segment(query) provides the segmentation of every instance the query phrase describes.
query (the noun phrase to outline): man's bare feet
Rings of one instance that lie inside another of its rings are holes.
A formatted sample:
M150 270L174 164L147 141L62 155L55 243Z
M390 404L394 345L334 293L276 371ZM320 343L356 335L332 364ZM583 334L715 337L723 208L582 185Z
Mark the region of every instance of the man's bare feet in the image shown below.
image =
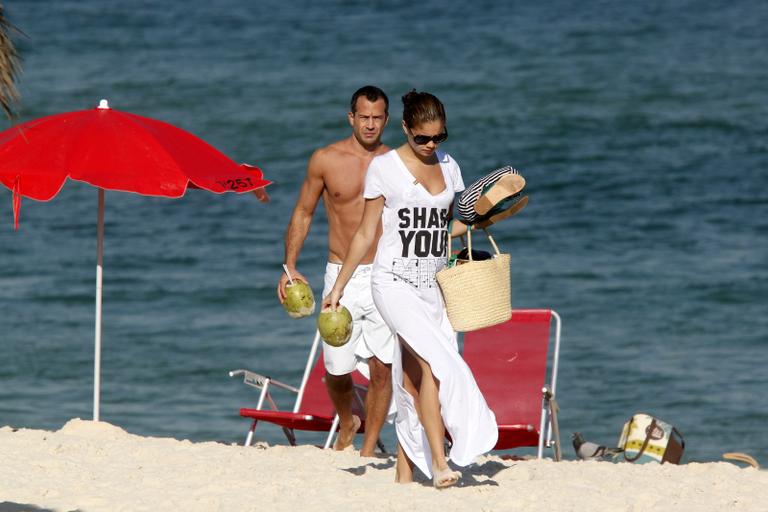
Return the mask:
M437 469L433 468L433 484L435 488L446 488L455 485L459 480L461 476L461 473L457 471L453 471L447 466L443 469Z
M396 460L396 469L395 482L397 483L404 484L413 483L413 465L406 455L401 445L398 442L398 446Z
M352 423L348 428L340 427L340 429L335 442L334 441L333 449L337 451L342 451L353 447L353 441L356 434L361 425L361 421L359 417L353 414L352 419Z
M374 452L369 454L365 453L364 454L361 448L359 455L364 458L377 459L389 459L392 455L388 453L380 453Z

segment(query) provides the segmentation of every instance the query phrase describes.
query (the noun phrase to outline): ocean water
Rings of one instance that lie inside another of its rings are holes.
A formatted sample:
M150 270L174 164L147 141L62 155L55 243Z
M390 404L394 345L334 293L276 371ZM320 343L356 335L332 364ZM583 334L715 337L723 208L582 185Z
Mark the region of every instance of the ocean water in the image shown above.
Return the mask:
M564 321L558 394L565 456L573 458L567 435L576 430L597 443L614 444L624 421L636 411L650 412L677 426L686 436L686 460L717 460L724 451L745 451L767 462L768 262L768 3L752 1L607 2L477 2L453 5L431 0L412 2L124 2L38 0L6 4L10 19L27 35L18 41L23 60L21 120L90 107L107 97L113 107L164 120L194 132L236 160L258 165L275 184L269 188L273 202L263 205L250 196L216 196L193 190L178 201L107 192L101 418L137 434L230 442L242 441L248 423L237 415L238 407L256 403L256 392L227 376L228 369L249 368L298 384L313 331L313 320L289 320L274 297L283 255L282 238L311 151L349 134L345 116L352 91L370 82L390 93L392 118L383 140L390 145L401 144L399 97L412 88L435 92L446 104L451 137L443 146L460 164L467 183L504 164L514 164L527 179L530 203L524 212L494 228L494 235L513 259L513 305L557 309ZM91 417L95 259L96 189L71 181L51 203L22 202L21 230L13 232L10 192L0 187L0 425L55 429L72 417ZM298 266L320 295L328 229L320 207ZM263 425L256 438L282 443L281 430Z

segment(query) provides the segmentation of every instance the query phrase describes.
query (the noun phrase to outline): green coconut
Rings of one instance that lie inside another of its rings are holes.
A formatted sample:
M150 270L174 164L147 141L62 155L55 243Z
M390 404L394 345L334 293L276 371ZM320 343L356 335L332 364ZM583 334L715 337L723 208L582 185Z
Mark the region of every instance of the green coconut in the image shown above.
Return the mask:
M353 328L353 323L351 314L346 307L342 306L335 311L329 308L323 309L318 316L317 325L321 336L324 341L331 346L338 347L342 346L348 342L351 336Z
M314 314L315 309L315 300L311 289L308 284L302 281L294 281L294 284L288 284L285 289L285 299L283 303L283 307L292 318L299 318Z

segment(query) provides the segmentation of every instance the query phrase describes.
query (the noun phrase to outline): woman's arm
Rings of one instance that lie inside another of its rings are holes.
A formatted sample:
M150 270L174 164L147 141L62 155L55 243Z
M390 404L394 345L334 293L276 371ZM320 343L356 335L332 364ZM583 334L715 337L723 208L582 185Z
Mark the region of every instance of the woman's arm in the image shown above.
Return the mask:
M462 221L457 219L453 219L454 202L452 201L450 206L448 210L448 229L450 232L451 237L457 237L466 234L467 230L467 225Z
M344 288L362 259L367 253L376 237L384 206L384 196L373 199L366 199L362 220L353 237L344 262L330 294L323 299L322 308L330 306L335 310L338 306L339 300L342 296Z

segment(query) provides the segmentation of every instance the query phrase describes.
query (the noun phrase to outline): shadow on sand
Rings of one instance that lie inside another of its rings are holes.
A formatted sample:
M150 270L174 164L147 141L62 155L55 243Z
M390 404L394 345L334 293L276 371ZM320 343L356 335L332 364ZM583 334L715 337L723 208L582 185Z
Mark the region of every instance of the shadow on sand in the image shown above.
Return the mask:
M452 468L460 471L462 475L456 487L469 487L496 486L500 485L492 479L500 472L512 466L496 461L490 460L478 465L472 465L466 468L459 468L451 465ZM341 470L356 476L363 476L367 471L374 470L386 470L393 469L395 465L395 460L392 456L387 459L382 459L381 462L368 462L355 467L342 468ZM431 487L433 485L431 480L425 478L420 471L416 470L414 475L415 483L422 485Z
M46 508L42 508L34 505L9 502L0 502L0 512L55 512L54 510ZM74 512L79 512L77 511L71 511Z

